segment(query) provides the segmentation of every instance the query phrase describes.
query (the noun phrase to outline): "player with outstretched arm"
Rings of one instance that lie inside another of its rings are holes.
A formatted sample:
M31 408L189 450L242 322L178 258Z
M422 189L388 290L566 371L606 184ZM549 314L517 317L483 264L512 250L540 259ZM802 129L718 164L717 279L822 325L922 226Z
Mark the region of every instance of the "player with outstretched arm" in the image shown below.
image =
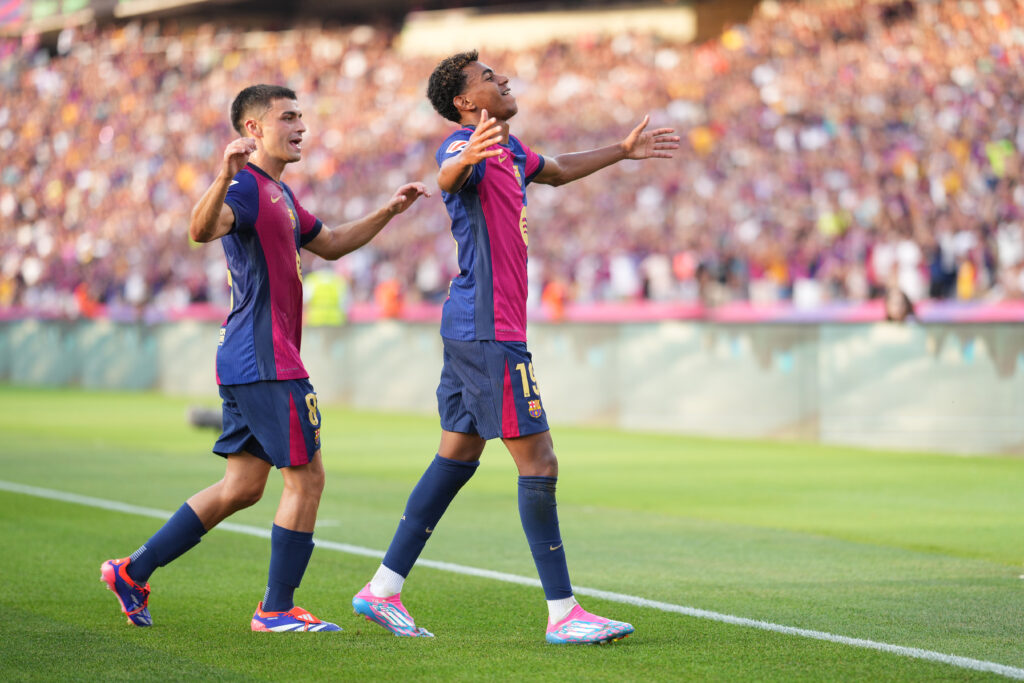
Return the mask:
M312 538L325 477L320 451L321 417L315 393L299 355L302 324L302 278L299 249L303 247L326 259L334 260L368 243L392 218L429 193L421 182L402 185L384 206L362 218L331 229L303 208L281 177L286 165L300 161L305 127L295 92L282 86L254 85L239 92L231 107L231 123L241 137L227 145L217 177L193 209L189 229L191 238L199 243L220 239L226 256L232 299L231 311L221 329L215 367L222 400L223 431L212 450L227 460L224 478L189 498L150 539L129 557L103 562L100 577L116 595L129 622L141 627L153 624L148 608L149 576L196 545L205 533L233 513L260 500L272 466L282 471L284 487L271 530L271 551L267 588L250 622L253 631L341 631L294 604L293 595L307 567L314 545Z
M445 355L437 395L442 431L438 452L412 492L385 557L371 581L353 598L354 610L400 636L431 636L427 630L417 626L399 598L404 582L450 502L475 472L488 439L501 438L517 466L519 514L548 604L547 642L556 643L599 643L615 641L633 633L633 626L589 613L577 603L571 585L557 516L555 494L558 465L526 341L527 253L526 187L531 181L556 186L571 182L625 159L671 158L680 140L669 127L646 132L647 117L618 144L549 158L538 155L509 132L509 121L519 110L507 78L479 61L477 51L456 54L440 62L430 77L427 96L441 116L463 126L444 141L436 154L438 180L458 247L459 274L452 282L440 322Z

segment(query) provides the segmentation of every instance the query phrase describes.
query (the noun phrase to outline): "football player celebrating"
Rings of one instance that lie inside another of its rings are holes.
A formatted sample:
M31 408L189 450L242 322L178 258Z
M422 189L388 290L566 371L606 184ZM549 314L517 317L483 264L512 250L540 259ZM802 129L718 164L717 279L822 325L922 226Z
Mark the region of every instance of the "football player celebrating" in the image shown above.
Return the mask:
M427 630L417 626L399 598L403 583L450 502L475 471L488 439L501 438L517 466L519 514L548 604L547 642L556 643L602 643L620 639L634 632L631 624L609 620L585 611L574 598L557 517L555 495L558 466L526 339L527 251L526 187L531 181L556 186L571 182L624 159L671 158L680 138L668 127L646 132L647 117L619 143L597 149L552 157L539 156L509 132L509 121L518 111L507 77L497 73L471 52L456 54L440 62L430 77L427 96L440 115L462 126L442 143L437 153L438 181L458 247L459 274L452 282L442 313L443 365L437 395L442 431L438 452L412 492L385 557L373 578L352 600L356 611L400 636L431 636Z
M227 461L223 479L189 498L150 539L129 557L103 562L100 577L116 595L130 623L141 627L153 624L148 610L149 576L196 545L207 531L238 510L251 506L261 498L272 466L282 471L284 487L271 530L270 564L267 588L250 622L253 631L339 631L338 625L320 620L294 603L293 599L314 548L312 537L325 477L321 456L321 417L315 393L299 355L302 319L302 288L299 249L303 247L326 259L336 259L368 243L392 218L429 193L421 182L402 185L384 206L366 216L335 228L326 227L300 204L292 190L280 180L286 165L300 161L305 127L295 92L281 86L253 85L239 92L231 107L232 126L242 137L227 144L217 177L193 209L189 228L192 239L200 243L220 239L226 256L232 296L231 310L221 329L215 369L222 399L223 431L212 450Z

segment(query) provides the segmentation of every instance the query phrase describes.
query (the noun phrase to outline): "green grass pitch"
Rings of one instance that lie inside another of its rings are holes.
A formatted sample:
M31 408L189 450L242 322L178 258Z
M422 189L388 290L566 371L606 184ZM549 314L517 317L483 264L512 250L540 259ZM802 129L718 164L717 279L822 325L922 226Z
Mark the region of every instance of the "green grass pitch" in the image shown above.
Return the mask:
M559 513L574 585L789 626L997 663L1024 671L1024 458L868 451L837 446L705 439L556 426L553 433L560 462ZM7 680L629 680L995 680L997 674L586 596L580 600L591 611L634 623L636 635L607 647L557 647L544 643L545 606L541 589L420 566L410 576L402 598L419 623L435 633L436 639L400 639L353 615L349 599L370 578L379 560L323 548L316 549L296 602L345 628L343 634L253 634L248 622L265 586L269 541L221 529L151 579L154 628L131 628L98 578L101 561L130 554L160 526L158 519L0 490L0 606L0 678ZM216 434L186 425L187 400L147 394L0 387L0 480L173 512L193 492L219 479L224 464L209 451ZM411 488L433 456L439 435L435 418L375 414L325 407L323 433L327 481L317 538L384 551ZM515 470L503 446L493 442L485 452L482 467L449 509L422 557L534 578L536 573L517 517ZM269 529L281 479L273 473L264 500L229 521Z

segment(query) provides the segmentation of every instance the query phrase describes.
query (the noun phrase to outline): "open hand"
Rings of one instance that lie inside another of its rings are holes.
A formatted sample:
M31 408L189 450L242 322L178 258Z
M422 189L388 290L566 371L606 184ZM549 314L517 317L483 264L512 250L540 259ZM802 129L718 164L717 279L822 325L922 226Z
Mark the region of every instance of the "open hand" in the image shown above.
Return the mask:
M431 194L423 183L416 182L403 185L398 189L389 201L387 208L392 214L398 214L403 212L407 209L421 196L430 197Z
M680 137L672 134L676 131L671 128L660 128L647 132L643 132L649 122L650 118L647 114L643 120L629 135L621 144L625 157L629 159L672 158L674 150L679 148Z
M487 110L483 109L476 129L471 135L466 146L462 150L460 154L466 165L472 166L482 160L499 155L502 150L493 148L505 137L502 126L496 118L488 117Z

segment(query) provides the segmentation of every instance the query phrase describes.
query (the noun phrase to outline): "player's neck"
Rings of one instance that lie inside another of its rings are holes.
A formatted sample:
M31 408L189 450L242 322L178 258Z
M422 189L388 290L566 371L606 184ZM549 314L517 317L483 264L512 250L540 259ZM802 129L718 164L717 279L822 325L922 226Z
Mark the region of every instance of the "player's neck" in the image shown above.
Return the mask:
M502 138L499 144L504 145L508 145L510 134L510 126L507 120L501 120L498 122L502 132ZM473 126L474 128L479 126L479 116L476 120L466 121L462 124L465 126Z
M287 162L277 158L267 155L263 150L258 150L250 156L250 163L258 167L267 175L280 184L280 179Z

